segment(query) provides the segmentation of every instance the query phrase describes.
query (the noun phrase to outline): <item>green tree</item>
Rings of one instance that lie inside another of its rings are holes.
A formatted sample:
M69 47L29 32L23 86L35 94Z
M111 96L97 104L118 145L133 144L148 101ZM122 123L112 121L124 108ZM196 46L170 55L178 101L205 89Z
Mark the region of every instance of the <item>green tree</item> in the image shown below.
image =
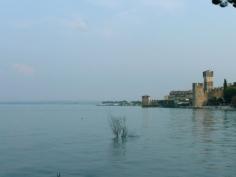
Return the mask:
M227 85L227 81L228 80L224 79L224 85L223 83L224 90L227 88L228 84Z
M233 97L236 96L236 87L227 87L224 91L224 98L226 103L229 104L231 103Z
M231 104L235 109L236 107L236 97L235 95L232 99Z
M227 4L232 4L232 6L236 8L236 0L212 0L212 3L215 5L219 5L221 7L225 7L229 5Z
M224 95L223 93L224 100L228 99L225 97L225 92L228 86L227 81L228 80L224 79L223 87L223 91Z

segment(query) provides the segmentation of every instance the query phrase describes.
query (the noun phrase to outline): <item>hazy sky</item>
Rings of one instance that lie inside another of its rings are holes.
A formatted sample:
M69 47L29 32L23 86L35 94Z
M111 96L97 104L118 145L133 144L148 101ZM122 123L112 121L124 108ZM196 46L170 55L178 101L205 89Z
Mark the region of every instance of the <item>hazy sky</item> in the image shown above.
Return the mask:
M210 0L77 0L0 0L0 101L59 100L86 100L139 99L145 93L157 98L162 98L172 90L191 89L192 82L202 82L202 71L208 69L215 70L215 79L216 85L221 85L225 77L231 82L236 81L236 9L232 7L222 8L212 5Z

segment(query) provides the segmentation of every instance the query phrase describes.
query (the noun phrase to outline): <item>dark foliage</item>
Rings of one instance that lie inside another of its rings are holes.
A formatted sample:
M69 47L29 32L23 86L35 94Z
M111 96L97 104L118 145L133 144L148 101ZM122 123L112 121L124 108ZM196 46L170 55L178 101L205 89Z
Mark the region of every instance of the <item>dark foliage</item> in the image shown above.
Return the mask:
M224 92L224 98L226 103L229 104L231 103L233 97L236 96L236 87L229 87L225 89Z
M236 107L236 97L235 95L232 99L231 104L235 109Z
M217 5L221 7L225 7L229 5L227 4L232 4L232 6L236 8L236 0L212 0L212 3L215 5Z
M213 97L209 99L207 105L210 106L218 106L223 105L224 102L223 98L221 98Z
M224 83L223 86L224 90L227 88L228 84L227 85L227 81L228 80L224 79Z

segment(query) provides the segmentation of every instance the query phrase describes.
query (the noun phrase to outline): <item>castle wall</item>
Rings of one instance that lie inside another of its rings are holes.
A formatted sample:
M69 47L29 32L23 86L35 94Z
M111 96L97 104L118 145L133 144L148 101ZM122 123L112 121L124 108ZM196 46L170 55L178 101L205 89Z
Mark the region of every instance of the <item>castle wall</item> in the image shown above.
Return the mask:
M169 100L182 101L187 99L192 100L193 95L192 90L188 90L186 91L171 91L169 94Z
M207 100L207 95L204 91L204 85L201 83L193 83L193 107L194 107L198 108L204 106L206 104Z
M208 95L208 99L215 97L216 98L222 98L223 96L223 87L221 88L215 88L210 91L209 91Z

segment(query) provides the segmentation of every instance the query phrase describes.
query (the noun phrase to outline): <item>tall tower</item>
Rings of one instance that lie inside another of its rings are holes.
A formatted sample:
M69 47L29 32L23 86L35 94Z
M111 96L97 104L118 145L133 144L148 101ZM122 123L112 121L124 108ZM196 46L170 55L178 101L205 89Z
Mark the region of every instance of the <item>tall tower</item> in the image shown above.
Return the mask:
M204 84L204 92L207 92L213 89L213 71L208 70L203 72Z
M150 100L150 96L146 95L145 95L143 96L142 97L142 107L146 107L150 106L151 101Z

